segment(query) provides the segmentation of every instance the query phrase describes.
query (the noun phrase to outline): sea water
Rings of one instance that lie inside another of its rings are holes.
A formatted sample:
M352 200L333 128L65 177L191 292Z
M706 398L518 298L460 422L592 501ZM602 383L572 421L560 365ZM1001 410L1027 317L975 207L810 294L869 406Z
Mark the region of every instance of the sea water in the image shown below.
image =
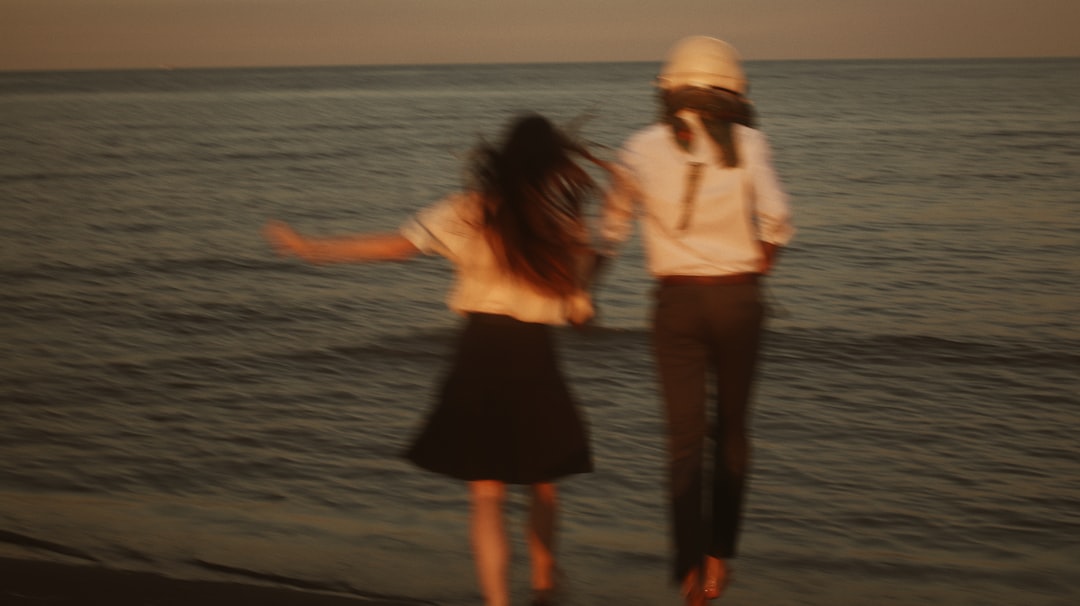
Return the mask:
M395 229L409 214L461 187L470 150L521 111L539 111L574 131L605 158L656 114L650 63L0 73L0 538L8 555L51 558L193 578L266 580L450 604L478 603L467 536L467 495L463 484L413 468L399 457L429 406L460 322L444 306L451 268L437 257L384 265L310 266L272 256L259 232L272 217L316 235ZM772 313L755 401L753 474L735 579L724 603L789 605L1074 604L1080 596L1080 292L1080 59L750 62L751 93L794 208L798 233L766 286ZM598 288L599 326L587 333L559 330L560 353L591 428L597 472L563 481L559 550L564 602L583 606L614 600L627 606L678 603L668 577L663 431L647 333L652 289L635 236ZM509 505L515 552L514 594L528 595L521 493Z

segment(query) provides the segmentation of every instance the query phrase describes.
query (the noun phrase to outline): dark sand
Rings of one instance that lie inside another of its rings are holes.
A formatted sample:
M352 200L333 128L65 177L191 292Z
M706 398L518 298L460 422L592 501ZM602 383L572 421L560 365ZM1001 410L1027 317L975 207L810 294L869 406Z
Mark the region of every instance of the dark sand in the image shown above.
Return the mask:
M301 590L280 586L246 584L232 582L180 580L145 572L123 571L94 566L65 564L45 561L0 558L0 606L49 606L60 605L83 606L234 606L416 606L433 603L405 598L335 594Z

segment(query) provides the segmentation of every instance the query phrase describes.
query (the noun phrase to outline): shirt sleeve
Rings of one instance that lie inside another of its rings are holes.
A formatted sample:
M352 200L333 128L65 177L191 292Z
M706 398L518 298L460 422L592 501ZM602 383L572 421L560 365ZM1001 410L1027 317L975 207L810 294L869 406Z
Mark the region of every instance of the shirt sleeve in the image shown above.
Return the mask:
M614 256L620 246L627 241L632 233L636 204L640 196L640 187L630 170L624 165L615 164L611 171L611 182L604 196L600 229L601 242L600 253L606 256Z
M762 131L752 131L754 134L753 145L746 146L749 156L747 164L750 171L750 177L753 190L755 214L759 239L768 243L784 246L793 238L795 231L791 221L791 210L788 195L782 185L773 165L771 150L765 135Z
M460 242L469 237L472 226L466 217L466 197L460 194L446 198L423 209L408 218L399 229L400 234L408 240L423 253L429 255L439 255L453 259L456 250L460 250Z

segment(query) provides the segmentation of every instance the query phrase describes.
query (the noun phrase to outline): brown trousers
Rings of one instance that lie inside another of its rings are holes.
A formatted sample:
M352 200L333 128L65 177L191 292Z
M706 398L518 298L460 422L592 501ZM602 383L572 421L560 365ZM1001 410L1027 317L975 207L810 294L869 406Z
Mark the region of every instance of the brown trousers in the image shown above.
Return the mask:
M677 581L702 564L704 554L727 559L735 555L747 479L750 450L747 419L764 320L764 310L757 282L743 284L687 285L662 285L657 289L653 321L653 346L665 404L669 455L669 502L675 549L674 573ZM714 380L715 408L710 415L707 404L710 378ZM710 437L713 444L710 452L705 449Z

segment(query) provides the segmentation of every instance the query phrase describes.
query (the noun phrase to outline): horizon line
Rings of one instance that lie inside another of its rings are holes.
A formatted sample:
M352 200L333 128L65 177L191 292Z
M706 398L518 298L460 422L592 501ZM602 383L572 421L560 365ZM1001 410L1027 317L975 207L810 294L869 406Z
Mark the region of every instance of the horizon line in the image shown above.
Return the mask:
M0 73L7 74L15 73L153 71L185 71L247 69L283 69L368 68L477 67L490 66L494 67L505 66L599 64L660 64L664 59L649 60L620 60L522 61L433 62L353 63L295 63L273 64L240 64L230 65L198 64L188 65L164 63L155 66L101 67L60 67L0 68ZM1042 60L1080 59L1080 55L1016 55L1012 56L953 56L931 57L837 57L815 58L759 59L744 59L744 64L795 62L879 62L961 61Z

